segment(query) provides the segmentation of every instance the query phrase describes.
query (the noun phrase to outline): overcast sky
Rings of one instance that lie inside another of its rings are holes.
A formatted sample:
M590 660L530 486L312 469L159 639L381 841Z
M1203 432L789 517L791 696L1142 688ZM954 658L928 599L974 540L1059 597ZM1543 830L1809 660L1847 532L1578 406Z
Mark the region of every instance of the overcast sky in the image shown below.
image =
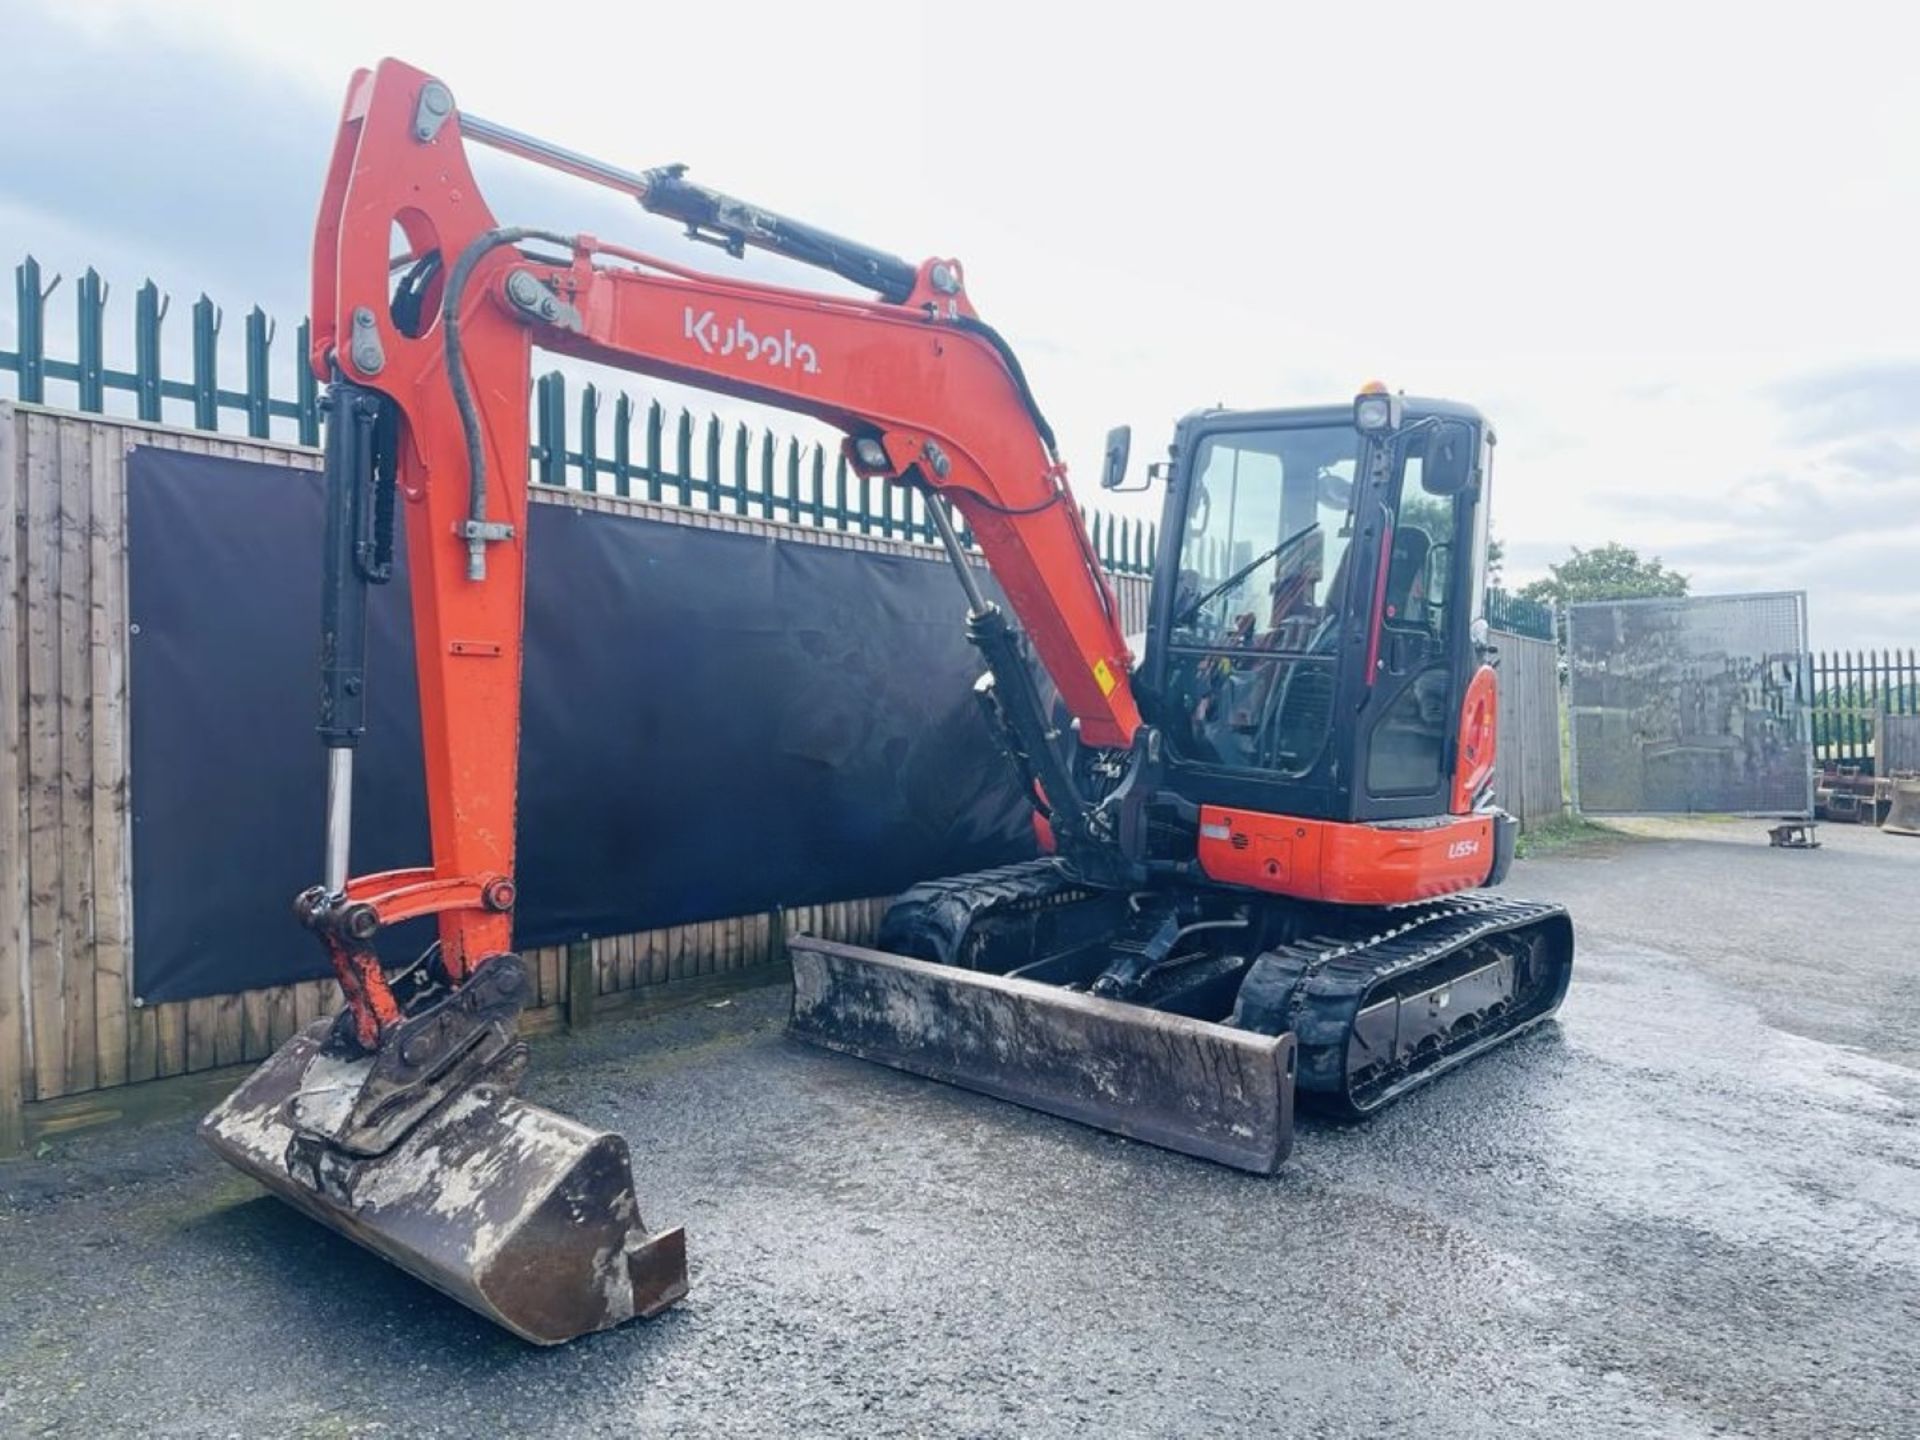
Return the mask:
M203 288L237 317L256 299L290 327L304 311L310 226L348 73L391 53L440 74L465 108L633 168L681 159L698 179L902 254L961 257L975 303L1014 343L1088 496L1108 424L1134 425L1136 464L1158 452L1175 417L1193 407L1339 401L1366 379L1479 404L1500 428L1495 518L1517 584L1579 545L1619 539L1690 573L1698 591L1807 588L1816 646L1920 645L1920 91L1912 77L1920 24L1912 5L1249 4L653 3L534 10L465 3L283 5L246 0L0 0L9 60L0 102L0 262L30 250L68 276L92 262L124 291L150 273L184 306ZM480 177L504 222L584 227L688 257L670 228L603 192L516 175L496 161ZM68 291L50 331L70 334Z

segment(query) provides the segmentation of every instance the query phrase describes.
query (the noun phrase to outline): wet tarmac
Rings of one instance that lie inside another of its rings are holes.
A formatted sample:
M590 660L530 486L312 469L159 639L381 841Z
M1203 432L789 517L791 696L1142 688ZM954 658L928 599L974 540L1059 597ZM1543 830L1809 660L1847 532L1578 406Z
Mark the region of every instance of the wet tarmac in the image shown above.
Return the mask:
M1509 889L1569 904L1582 948L1562 1019L1356 1128L1307 1123L1288 1169L1262 1181L807 1048L781 1036L782 990L537 1044L532 1097L630 1137L647 1219L690 1229L694 1293L670 1316L554 1350L532 1350L275 1202L201 1151L184 1122L70 1142L41 1162L0 1164L0 1434L314 1435L957 1434L1904 1436L1920 1433L1920 969L1912 915L1920 842L1825 826L1819 852L1771 851L1754 824L1699 824L1522 861Z

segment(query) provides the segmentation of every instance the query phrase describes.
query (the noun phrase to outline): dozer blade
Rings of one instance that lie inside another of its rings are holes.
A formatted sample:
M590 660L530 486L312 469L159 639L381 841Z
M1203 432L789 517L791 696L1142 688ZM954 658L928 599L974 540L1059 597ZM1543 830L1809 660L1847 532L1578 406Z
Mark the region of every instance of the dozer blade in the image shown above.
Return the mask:
M1266 1036L1032 981L954 967L810 937L794 937L788 944L795 978L790 1032L816 1045L929 1077L1146 1142L1264 1175L1275 1171L1291 1149L1294 1081L1293 1035Z
M648 1236L638 1213L626 1141L513 1097L504 1085L484 1083L454 1094L380 1156L355 1157L296 1130L288 1118L298 1097L308 1110L351 1078L351 1065L320 1053L329 1022L322 1021L286 1043L201 1123L201 1135L218 1154L306 1214L372 1250L528 1341L550 1345L660 1311L687 1293L684 1232L677 1228Z

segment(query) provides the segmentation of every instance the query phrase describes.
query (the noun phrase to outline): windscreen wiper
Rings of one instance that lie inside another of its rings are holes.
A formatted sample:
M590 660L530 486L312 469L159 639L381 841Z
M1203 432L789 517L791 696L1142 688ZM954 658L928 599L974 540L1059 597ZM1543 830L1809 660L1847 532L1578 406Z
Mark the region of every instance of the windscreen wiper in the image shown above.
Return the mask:
M1173 625L1177 627L1190 623L1210 601L1237 587L1258 567L1321 528L1317 520L1282 540L1273 547L1257 556L1230 576L1195 599L1174 618Z

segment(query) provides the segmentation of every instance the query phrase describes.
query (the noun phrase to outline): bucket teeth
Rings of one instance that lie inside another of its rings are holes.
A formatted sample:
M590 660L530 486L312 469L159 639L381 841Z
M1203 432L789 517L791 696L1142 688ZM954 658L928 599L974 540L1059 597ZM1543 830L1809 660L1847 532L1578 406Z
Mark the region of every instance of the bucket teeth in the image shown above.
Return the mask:
M685 1233L678 1228L649 1235L640 1217L626 1141L514 1097L509 1087L524 1064L524 1047L515 1045L484 1081L452 1094L377 1155L356 1155L293 1122L351 1102L356 1078L321 1047L329 1026L323 1021L287 1043L202 1122L201 1135L216 1153L316 1220L363 1245L529 1341L550 1345L660 1311L686 1295Z

